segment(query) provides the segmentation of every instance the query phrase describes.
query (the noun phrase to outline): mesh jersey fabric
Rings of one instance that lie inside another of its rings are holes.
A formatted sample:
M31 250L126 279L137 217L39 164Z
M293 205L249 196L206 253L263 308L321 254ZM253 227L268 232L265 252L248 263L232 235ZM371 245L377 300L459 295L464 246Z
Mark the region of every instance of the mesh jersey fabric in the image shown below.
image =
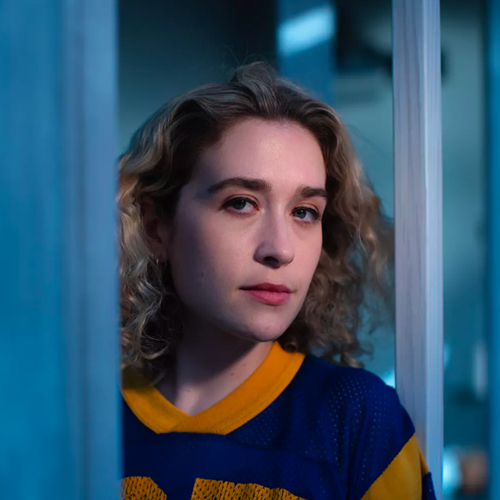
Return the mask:
M244 423L228 431L184 428L167 432L154 431L131 400L123 404L124 458L124 477L122 483L122 498L148 500L244 500L248 499L319 500L378 500L394 498L400 500L435 500L431 477L416 443L414 426L401 404L395 391L367 370L336 366L313 356L306 356L289 382L264 409ZM272 365L273 357L281 347L274 348L265 363ZM262 369L260 375L265 378L266 372Z

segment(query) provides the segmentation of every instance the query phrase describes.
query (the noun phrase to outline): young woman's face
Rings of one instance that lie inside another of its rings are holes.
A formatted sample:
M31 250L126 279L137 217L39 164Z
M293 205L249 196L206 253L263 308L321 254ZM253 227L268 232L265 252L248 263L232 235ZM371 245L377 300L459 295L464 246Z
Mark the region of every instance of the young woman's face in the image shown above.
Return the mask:
M212 329L255 341L269 341L278 338L289 326L300 310L319 260L322 244L321 218L326 204L325 184L326 180L325 165L319 145L311 133L297 124L271 122L251 118L238 123L226 133L222 142L206 151L200 158L191 181L182 189L174 218L168 231L166 250L176 290L185 308L185 319L191 328Z

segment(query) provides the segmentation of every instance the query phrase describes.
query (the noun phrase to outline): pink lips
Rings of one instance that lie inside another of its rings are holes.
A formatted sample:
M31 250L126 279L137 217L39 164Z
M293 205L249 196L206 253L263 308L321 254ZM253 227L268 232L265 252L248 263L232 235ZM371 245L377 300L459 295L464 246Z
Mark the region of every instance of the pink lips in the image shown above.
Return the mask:
M250 295L255 299L266 304L273 305L281 305L287 302L290 298L291 292L286 286L268 283L262 283L242 288L242 290Z

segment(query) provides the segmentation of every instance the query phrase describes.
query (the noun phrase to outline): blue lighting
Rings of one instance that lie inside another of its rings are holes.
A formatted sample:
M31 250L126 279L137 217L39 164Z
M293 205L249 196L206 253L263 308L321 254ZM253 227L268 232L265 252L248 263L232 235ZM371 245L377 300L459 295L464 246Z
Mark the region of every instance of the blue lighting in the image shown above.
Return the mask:
M281 23L278 29L278 50L282 55L289 56L302 52L322 43L330 40L334 37L336 28L336 13L332 6L326 5L324 6L312 9L298 16Z

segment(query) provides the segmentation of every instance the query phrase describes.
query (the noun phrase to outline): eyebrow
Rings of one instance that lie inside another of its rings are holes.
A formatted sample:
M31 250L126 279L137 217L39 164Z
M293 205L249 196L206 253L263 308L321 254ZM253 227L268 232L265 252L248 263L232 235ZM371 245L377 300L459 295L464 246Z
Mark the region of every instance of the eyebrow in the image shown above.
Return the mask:
M214 184L208 188L208 193L213 194L231 186L241 187L253 191L268 193L271 191L271 186L266 180L241 177L235 177L231 178L228 178ZM299 186L296 191L295 195L300 197L307 198L318 197L327 198L327 191L323 188L308 186Z

